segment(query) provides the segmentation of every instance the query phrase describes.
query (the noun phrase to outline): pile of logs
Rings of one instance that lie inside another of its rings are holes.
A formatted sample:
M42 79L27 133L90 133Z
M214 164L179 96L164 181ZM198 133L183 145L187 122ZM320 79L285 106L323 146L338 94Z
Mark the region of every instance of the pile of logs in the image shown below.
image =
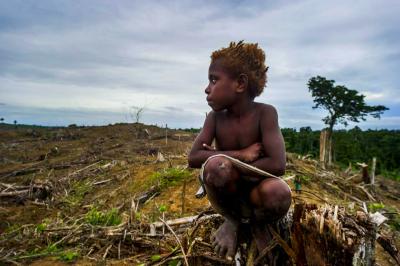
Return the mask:
M151 265L167 265L172 260L180 260L185 265L318 265L374 265L375 251L375 241L377 237L378 226L370 214L360 211L353 214L347 213L344 208L328 205L320 206L305 204L296 204L286 217L276 224L267 225L273 238L263 251L258 252L254 241L249 233L242 234L239 238L238 251L233 262L216 256L211 245L210 237L213 231L223 222L223 218L219 215L209 211L197 216L186 217L166 221L160 218L159 222L144 224L131 217L118 226L106 227L74 222L70 225L60 224L50 225L39 234L33 227L31 234L26 227L23 235L10 235L15 241L19 241L17 237L24 237L57 240L57 245L81 246L81 254L85 254L92 259L101 259L110 258L121 259L134 256ZM3 257L0 250L0 261L27 259L25 255ZM151 259L153 254L158 254L157 263ZM397 251L392 247L395 257ZM17 250L12 254L19 254ZM177 247L171 252L173 246ZM390 245L386 240L385 244Z
M52 193L52 188L50 184L32 183L29 185L19 185L4 183L0 183L0 200L5 201L22 202L26 200L38 200L42 201L47 199Z

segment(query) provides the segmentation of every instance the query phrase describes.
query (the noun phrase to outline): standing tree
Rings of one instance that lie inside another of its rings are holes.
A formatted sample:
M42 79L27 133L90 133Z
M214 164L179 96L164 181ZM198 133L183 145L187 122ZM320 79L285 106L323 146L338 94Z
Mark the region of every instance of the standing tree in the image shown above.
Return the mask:
M145 106L140 107L134 106L131 107L131 111L130 115L132 119L133 120L134 120L137 125L140 121L142 117L142 115L145 109Z
M320 156L320 160L323 162L323 166L330 165L332 160L332 143L333 127L339 123L347 126L348 121L356 122L365 121L367 116L370 115L375 118L380 118L380 115L389 108L382 105L372 106L367 105L364 100L365 96L358 93L358 91L349 89L342 85L334 86L335 80L329 80L320 76L312 77L308 82L308 88L314 98L314 104L313 109L318 108L322 108L327 110L329 114L321 120L329 127L321 133L321 143L325 143L326 151L320 151L324 153Z

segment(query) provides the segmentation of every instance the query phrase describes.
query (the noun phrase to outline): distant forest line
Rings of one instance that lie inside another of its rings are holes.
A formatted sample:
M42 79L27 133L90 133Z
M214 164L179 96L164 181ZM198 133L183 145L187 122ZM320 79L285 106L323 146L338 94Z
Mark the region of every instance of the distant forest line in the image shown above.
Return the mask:
M367 130L363 131L357 126L349 130L335 130L333 136L333 160L343 166L350 164L348 163L364 162L370 165L373 157L377 157L377 172L396 179L400 179L400 130L389 130L385 129L377 130ZM310 127L303 127L298 130L290 128L283 128L282 131L285 141L287 151L305 155L310 154L315 158L319 158L319 146L320 130L313 131Z
M333 136L333 161L346 168L349 163L363 162L370 164L373 156L377 158L377 172L384 175L395 179L400 180L400 130L389 130L385 129L377 130L362 130L357 126L349 130L335 130ZM282 128L281 130L284 137L287 151L303 155L309 154L314 158L319 159L319 146L320 130L313 131L310 127L301 127L300 129L290 128ZM11 130L17 128L21 129L28 128L50 128L48 127L29 125L20 125L16 126L11 124L0 123L0 128ZM178 129L188 132L197 133L202 129L196 128ZM49 127L52 128L64 128L62 127ZM75 124L68 127L76 127Z
M396 179L400 180L400 130L389 130L385 129L377 130L362 130L357 126L349 130L335 130L333 136L333 161L345 168L350 162L354 165L357 162L364 162L370 165L373 157L377 157L377 173ZM314 158L319 159L319 148L320 130L313 130L309 127L301 127L300 129L290 128L282 128L281 130L284 137L287 151L303 155L309 154ZM185 131L196 133L201 130L192 128L193 129L185 129Z

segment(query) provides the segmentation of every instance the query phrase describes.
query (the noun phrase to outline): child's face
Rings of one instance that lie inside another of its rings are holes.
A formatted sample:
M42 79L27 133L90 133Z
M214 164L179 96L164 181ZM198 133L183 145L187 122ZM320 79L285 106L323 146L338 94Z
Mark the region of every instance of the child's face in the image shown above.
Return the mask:
M209 69L209 83L204 92L207 94L207 101L209 106L215 111L220 111L225 109L234 104L237 95L236 93L236 89L238 85L237 81L231 77L227 71L223 66L220 61L216 60L217 61L211 63Z

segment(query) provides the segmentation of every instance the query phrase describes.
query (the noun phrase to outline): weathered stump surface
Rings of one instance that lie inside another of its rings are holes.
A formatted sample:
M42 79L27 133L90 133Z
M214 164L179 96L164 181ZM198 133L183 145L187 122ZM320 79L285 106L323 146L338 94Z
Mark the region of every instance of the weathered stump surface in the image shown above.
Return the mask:
M268 226L273 238L265 251L260 254L251 245L251 235L248 230L240 239L238 253L236 257L236 263L243 265L374 265L374 257L376 233L376 226L369 219L367 214L360 212L354 215L346 214L344 209L327 205L318 208L316 205L296 204L293 212L289 212L287 216L276 224ZM232 265L235 263L222 260L218 261L211 248L204 245L195 245L193 252L192 265ZM209 243L209 237L216 228L223 222L221 218L206 221L197 228L194 237L198 237L205 243Z

